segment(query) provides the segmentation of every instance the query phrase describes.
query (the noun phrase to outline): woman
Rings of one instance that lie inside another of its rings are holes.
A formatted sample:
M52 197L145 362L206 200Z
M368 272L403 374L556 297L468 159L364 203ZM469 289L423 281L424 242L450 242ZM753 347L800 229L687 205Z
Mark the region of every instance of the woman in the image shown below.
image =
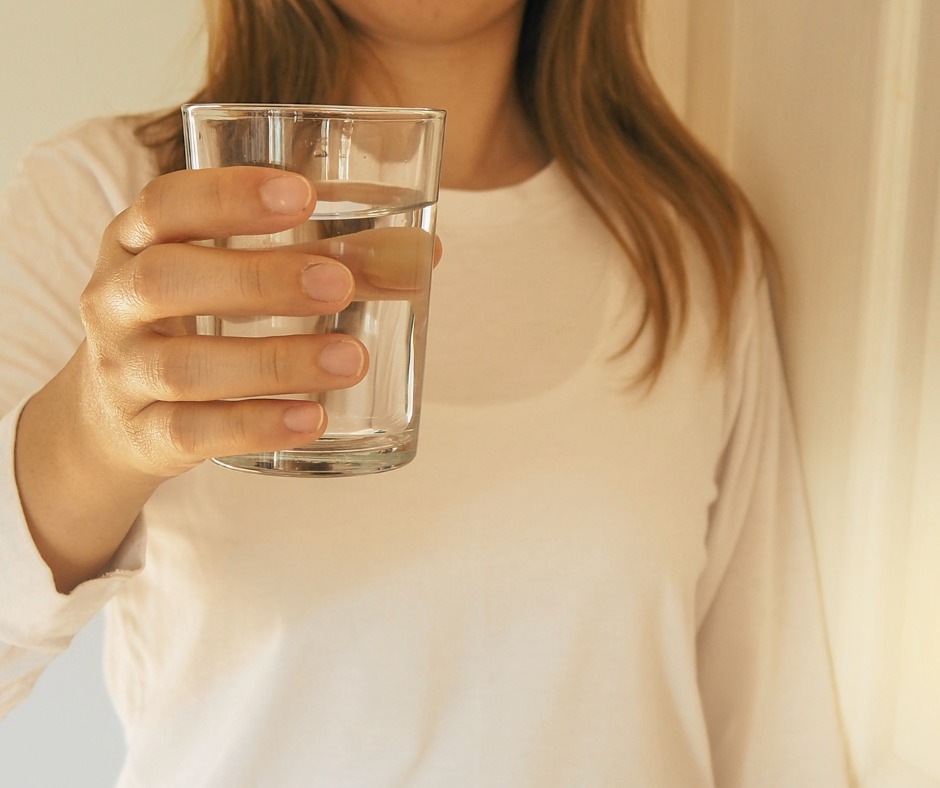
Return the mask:
M289 447L322 433L325 417L313 403L220 400L260 392L355 386L367 362L360 346L312 336L302 351L280 349L277 367L249 344L194 353L179 317L239 310L276 314L286 301L314 314L339 310L352 296L350 274L334 260L206 252L181 240L284 230L309 216L314 196L305 180L253 168L182 173L178 115L96 121L36 150L5 197L3 212L3 446L8 447L0 515L2 708L11 706L84 622L109 600L108 680L129 741L121 785L836 786L846 783L798 468L766 294L763 234L745 199L668 112L643 63L638 2L619 0L476 0L460 3L365 0L232 0L210 4L210 68L198 100L420 105L449 110L438 228L448 257L435 278L421 448L414 464L393 474L312 482L245 476L202 462L209 456Z

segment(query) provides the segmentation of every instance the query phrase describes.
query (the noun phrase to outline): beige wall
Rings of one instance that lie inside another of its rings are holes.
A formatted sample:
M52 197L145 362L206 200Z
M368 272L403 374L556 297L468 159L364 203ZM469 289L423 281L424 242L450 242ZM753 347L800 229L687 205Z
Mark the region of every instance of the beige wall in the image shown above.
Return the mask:
M32 0L5 3L0 31L0 100L2 104L3 145L0 149L0 183L5 182L26 146L89 116L138 111L176 103L187 96L202 74L202 45L198 34L201 23L201 0L80 0Z

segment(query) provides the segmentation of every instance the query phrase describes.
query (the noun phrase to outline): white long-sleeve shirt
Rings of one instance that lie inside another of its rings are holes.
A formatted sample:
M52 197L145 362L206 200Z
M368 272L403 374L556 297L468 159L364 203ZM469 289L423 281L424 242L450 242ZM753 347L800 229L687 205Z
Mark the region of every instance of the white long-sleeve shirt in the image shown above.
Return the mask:
M640 353L619 354L640 312L639 290L619 248L554 165L518 186L484 192L442 191L437 225L447 253L434 278L420 448L413 464L388 474L342 479L297 480L242 474L208 463L162 486L149 502L105 575L61 596L31 541L16 489L12 455L18 405L62 366L83 336L75 305L94 264L101 231L153 175L150 161L124 121L101 119L35 148L0 203L0 413L0 588L0 715L28 692L34 678L96 611L107 604L106 674L129 744L121 786L266 786L520 788L619 786L839 788L846 778L800 474L765 285L752 276L738 297L729 360L717 365L710 354L714 317L702 262L690 256L693 300L687 328L652 392L628 387Z

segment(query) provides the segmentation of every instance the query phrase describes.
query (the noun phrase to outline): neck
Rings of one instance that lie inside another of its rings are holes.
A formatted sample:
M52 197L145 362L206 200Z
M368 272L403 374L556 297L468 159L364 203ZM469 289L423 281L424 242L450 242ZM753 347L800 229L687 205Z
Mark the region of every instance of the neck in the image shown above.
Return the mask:
M350 90L351 103L364 104L432 107L447 110L447 116L441 182L443 187L465 189L489 189L521 182L543 167L548 158L523 111L515 89L513 69L518 32L518 23L501 25L482 34L455 41L431 44L393 41L363 36L356 40Z

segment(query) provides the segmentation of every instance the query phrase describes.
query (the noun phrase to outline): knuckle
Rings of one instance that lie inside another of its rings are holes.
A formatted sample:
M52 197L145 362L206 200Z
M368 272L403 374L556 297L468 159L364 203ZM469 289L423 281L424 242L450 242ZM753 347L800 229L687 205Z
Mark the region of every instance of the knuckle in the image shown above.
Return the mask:
M183 406L175 406L166 410L160 429L164 443L176 457L188 462L196 462L214 454L244 451L250 446L253 432L249 421L241 408L226 406L207 415L200 407L190 404Z
M204 378L207 372L205 365L200 362L201 355L193 352L189 343L184 341L176 342L164 342L163 351L154 353L145 367L143 374L147 382L147 388L155 399L167 402L180 402L191 398L193 390L197 388L200 377Z
M158 247L150 247L137 255L130 264L126 287L127 300L148 313L155 313L161 311L160 307L165 304L168 295L169 285L166 273L164 256Z
M265 270L264 263L265 259L261 253L255 252L249 252L242 257L239 264L234 270L236 291L242 300L252 303L264 302L267 292L266 283L264 274Z
M230 202L230 191L225 187L224 179L221 175L218 177L212 178L207 185L205 197L208 206L215 216L222 217L227 216L233 207Z
M197 457L200 453L199 449L202 442L199 436L198 425L198 420L194 419L189 408L176 407L165 409L160 430L166 443L175 455L187 458Z
M78 303L79 316L87 331L92 332L101 327L111 326L122 310L119 305L120 297L119 292L120 266L107 266L100 263L95 269L79 296Z
M260 366L263 376L279 391L286 391L290 388L295 367L292 350L292 342L280 340L269 343L265 343L260 352Z
M226 451L236 451L249 447L251 436L253 431L243 409L234 408L229 410L222 426L223 434L219 436L219 441Z
M125 432L129 446L134 454L145 467L159 466L160 462L161 446L158 438L163 430L161 420L153 420L129 415L125 420Z
M86 363L86 389L102 396L104 400L111 402L121 402L129 398L130 392L127 385L126 374L126 366L115 352L114 348L90 340L84 344L86 349L84 358Z
M163 210L163 186L159 177L144 187L128 211L128 217L130 225L125 232L125 246L142 249L150 245L155 239Z
M95 279L87 285L79 297L78 306L79 316L85 330L87 357L98 379L109 379L118 376L122 368L122 358L128 350L126 327L121 318L121 310L115 307L115 302L110 285L104 284Z
M86 330L86 333L90 333L93 326L96 324L99 310L98 306L100 295L100 287L96 278L93 277L85 287L80 295L78 305L79 315L82 323Z

